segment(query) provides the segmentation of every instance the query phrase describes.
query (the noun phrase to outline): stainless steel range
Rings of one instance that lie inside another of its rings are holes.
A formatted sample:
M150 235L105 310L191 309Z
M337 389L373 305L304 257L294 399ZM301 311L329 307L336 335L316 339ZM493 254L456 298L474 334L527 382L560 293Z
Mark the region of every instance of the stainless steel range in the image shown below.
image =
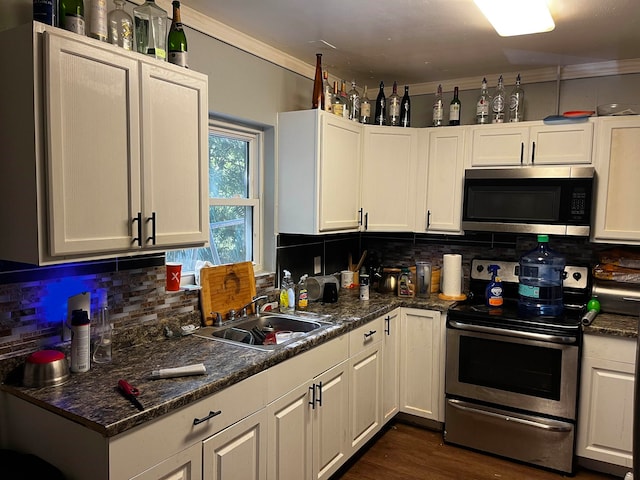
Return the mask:
M445 441L559 471L573 473L577 398L582 337L581 318L590 294L589 267L566 266L563 284L565 311L562 317L521 318L517 310L518 262L473 259L471 267L470 299L452 306L448 311L446 339L447 352L446 375ZM501 308L485 307L484 290L491 277L488 265L499 264L505 300Z

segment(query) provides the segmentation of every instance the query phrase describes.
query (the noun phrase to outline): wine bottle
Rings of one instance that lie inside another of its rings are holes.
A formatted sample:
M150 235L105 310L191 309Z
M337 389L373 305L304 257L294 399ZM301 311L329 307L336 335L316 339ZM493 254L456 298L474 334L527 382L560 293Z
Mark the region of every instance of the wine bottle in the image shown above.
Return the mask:
M360 123L365 124L371 124L371 105L370 101L368 97L368 89L365 84L363 94L361 99L360 106Z
M487 83L486 78L483 78L481 86L481 91L477 101L476 108L476 124L488 124L490 121L489 111L490 105L490 98L487 87Z
M356 82L352 81L351 85L352 87L348 94L349 115L349 119L355 121L359 121L360 117L360 95L356 87Z
M405 85L404 90L404 94L401 101L400 126L405 127L410 127L410 107L409 86Z
M66 30L85 36L84 0L60 0L59 7L59 25Z
M57 0L33 0L33 20L52 26L58 26L58 4Z
M398 126L400 123L401 103L401 99L397 92L397 83L398 82L394 81L391 95L389 98L389 124L392 126Z
M452 100L450 104L449 115L449 125L455 126L460 125L461 103L458 97L459 90L457 86L454 89L454 95Z
M107 0L89 0L90 4L89 31L89 36L98 40L106 42L108 38L107 27Z
M344 115L344 111L348 108L342 97L339 92L338 87L338 83L334 81L333 107L332 105L333 113L334 114L341 117L345 116Z
M172 1L173 13L172 22L170 27L167 41L168 51L168 59L170 63L183 67L188 68L187 57L188 55L187 40L181 20L180 9L180 2L177 0Z
M322 54L317 52L316 57L316 63L312 99L312 109L316 109L320 108L324 110L323 96L322 75L322 68L321 64Z
M160 60L166 61L167 23L167 12L155 4L155 0L146 0L145 3L133 9L135 26L135 35L137 51Z
M443 112L444 106L443 108L442 89L442 84L438 85L438 86L433 107L433 126L437 127L442 126L443 120Z
M497 87L491 103L492 107L492 123L503 123L505 115L505 91L503 83L503 78L500 74Z
M384 84L381 80L380 85L379 92L376 99L375 112L375 125L386 125L386 98L384 92Z
M510 95L509 110L510 111L509 118L509 122L520 122L524 121L524 91L521 86L521 78L519 73L516 79L516 83L514 88Z
M134 31L133 20L129 14L124 9L125 0L114 0L115 9L109 12L108 17L108 40L111 44L116 45L126 50L132 50L134 45Z
M328 71L325 70L323 73L323 90L324 110L328 112L332 112L333 96L333 89L328 79Z

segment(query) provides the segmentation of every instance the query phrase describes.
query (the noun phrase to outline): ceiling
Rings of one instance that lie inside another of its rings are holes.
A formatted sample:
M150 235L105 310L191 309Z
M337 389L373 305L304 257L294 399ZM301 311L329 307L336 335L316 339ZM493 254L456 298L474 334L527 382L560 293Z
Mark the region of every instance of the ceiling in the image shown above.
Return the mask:
M182 4L307 63L315 64L315 53L322 53L323 68L328 69L331 75L348 81L355 80L359 85L397 80L400 85L438 82L466 77L478 77L543 68L640 58L640 0L547 0L557 27L552 32L514 37L500 37L471 0L183 0Z

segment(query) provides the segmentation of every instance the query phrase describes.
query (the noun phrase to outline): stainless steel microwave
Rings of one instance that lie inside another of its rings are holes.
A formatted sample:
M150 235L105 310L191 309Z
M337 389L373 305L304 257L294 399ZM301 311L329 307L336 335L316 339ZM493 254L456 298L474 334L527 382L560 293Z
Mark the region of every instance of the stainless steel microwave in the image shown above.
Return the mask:
M593 194L594 167L521 167L502 169L469 169L465 170L462 227L466 231L502 232L585 236L589 236Z

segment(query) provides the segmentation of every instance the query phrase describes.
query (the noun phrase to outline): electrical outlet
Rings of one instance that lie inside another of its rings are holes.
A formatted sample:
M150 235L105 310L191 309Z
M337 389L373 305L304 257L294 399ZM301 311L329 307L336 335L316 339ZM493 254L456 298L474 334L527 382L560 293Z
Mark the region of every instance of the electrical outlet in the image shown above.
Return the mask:
M321 256L315 256L314 259L314 275L316 275L322 273L321 260Z

